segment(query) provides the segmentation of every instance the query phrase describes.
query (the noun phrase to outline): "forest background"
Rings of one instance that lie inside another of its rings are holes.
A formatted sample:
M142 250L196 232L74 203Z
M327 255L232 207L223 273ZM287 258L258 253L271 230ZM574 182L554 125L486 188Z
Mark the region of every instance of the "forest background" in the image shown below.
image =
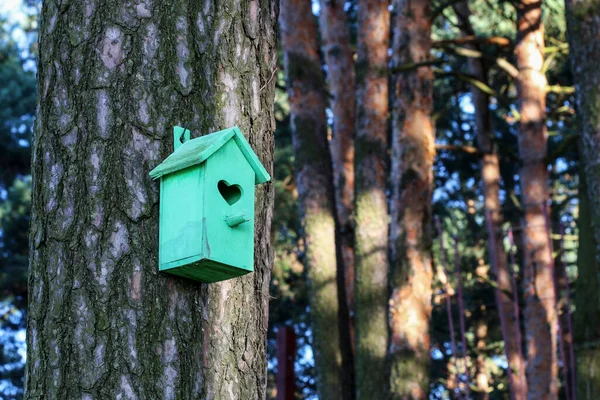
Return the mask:
M598 20L597 12L583 6L567 14L563 1L547 0L541 3L541 20L535 25L543 47L524 48L523 15L540 7L537 3L497 0L395 2L353 1L342 3L281 0L279 66L276 72L274 177L275 207L271 236L275 256L270 287L268 349L268 397L276 398L276 333L283 327L292 327L297 337L295 397L299 399L361 397L384 376L389 381L380 386L390 392L410 392L414 398L524 398L526 385L533 392L541 379L539 390L561 398L596 398L599 377L584 372L594 370L599 335L597 315L600 310L594 204L584 185L595 188L600 180L593 172L594 146L584 142L586 124L596 124L595 98L578 89L594 61L567 44L584 40L585 33L571 27L567 35L567 21ZM31 191L30 160L36 100L37 31L40 5L33 1L0 8L0 345L0 397L22 399L26 356L28 233ZM537 96L538 120L531 122L527 103L537 94L528 86L528 61L546 78ZM541 335L534 334L540 321L534 298L552 297L550 308L556 315ZM545 340L550 349L548 370L535 371L535 341ZM331 227L311 225L311 200L330 213ZM318 248L315 237L337 244L337 255ZM423 293L401 294L405 283L426 286ZM377 86L383 110L368 101ZM381 37L370 37L363 27L375 23ZM339 386L343 393L331 395L325 381ZM374 211L357 201L365 192ZM544 290L532 296L527 289L540 283ZM364 323L366 313L383 318ZM384 354L379 362L369 359L380 350ZM543 188L528 186L527 179L542 183ZM380 9L392 11L386 23ZM403 142L412 152L394 147ZM578 82L572 71L584 71ZM537 277L546 268L552 276ZM585 94L589 102L576 103ZM413 316L403 311L419 309Z

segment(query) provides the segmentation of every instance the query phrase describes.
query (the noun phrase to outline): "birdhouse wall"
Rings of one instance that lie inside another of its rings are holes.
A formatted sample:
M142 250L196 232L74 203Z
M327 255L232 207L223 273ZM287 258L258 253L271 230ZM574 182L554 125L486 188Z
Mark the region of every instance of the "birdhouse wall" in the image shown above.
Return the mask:
M202 237L203 198L202 184L204 180L205 166L201 164L161 177L160 202L161 206L160 219L160 247L159 255L161 270L183 264L187 259L200 256L200 249Z
M160 270L207 282L213 282L245 274L253 270L254 246L254 207L255 173L233 139L222 147L203 163L161 177L160 248ZM237 225L231 226L226 223L231 216Z
M206 258L219 263L235 267L249 272L253 270L254 246L254 208L255 174L237 145L231 140L206 161L205 182L206 188L204 192L206 227L203 239L203 247L208 253ZM248 221L232 227L228 226L226 222L227 216L244 214Z

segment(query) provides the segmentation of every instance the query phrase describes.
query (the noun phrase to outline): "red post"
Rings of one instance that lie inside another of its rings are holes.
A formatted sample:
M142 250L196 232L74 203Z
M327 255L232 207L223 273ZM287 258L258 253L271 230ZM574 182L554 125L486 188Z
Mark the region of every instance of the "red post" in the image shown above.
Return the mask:
M281 326L277 333L277 363L276 385L277 391L276 400L294 400L295 382L295 377L294 368L296 352L296 337L293 328Z

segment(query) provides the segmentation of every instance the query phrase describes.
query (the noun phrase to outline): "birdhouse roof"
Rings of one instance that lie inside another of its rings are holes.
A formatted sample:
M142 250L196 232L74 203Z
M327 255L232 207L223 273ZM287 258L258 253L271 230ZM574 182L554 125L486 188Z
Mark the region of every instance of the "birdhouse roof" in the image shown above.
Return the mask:
M255 173L255 183L257 184L266 182L270 180L270 176L265 169L237 126L190 140L182 144L169 156L159 165L150 172L150 176L155 180L163 176L204 162L228 142L233 139Z

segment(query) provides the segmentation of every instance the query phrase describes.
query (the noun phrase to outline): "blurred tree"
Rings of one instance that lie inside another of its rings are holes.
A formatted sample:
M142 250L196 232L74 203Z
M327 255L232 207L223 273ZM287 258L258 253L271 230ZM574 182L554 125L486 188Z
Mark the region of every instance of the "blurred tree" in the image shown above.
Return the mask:
M392 131L390 225L390 280L391 294L389 299L390 341L388 356L391 364L390 399L426 399L429 386L429 353L430 341L429 320L431 313L432 279L433 275L431 249L432 227L433 162L435 157L435 127L431 117L433 109L433 72L431 68L431 2L427 0L411 1L397 0L393 2L392 85L392 105L391 109Z
M340 342L339 303L340 297L337 287L337 266L341 261L340 253L336 251L336 228L332 164L327 136L326 103L324 81L318 49L316 19L311 11L311 3L305 0L289 0L281 3L280 26L285 68L288 79L287 85L290 108L290 121L295 161L295 175L298 192L298 202L304 252L302 259L306 269L316 372L317 392L322 399L344 399L350 396L352 379L344 374ZM345 303L345 297L340 298Z
M268 288L272 261L269 235L273 209L273 184L258 185L256 196L255 273L233 280L206 285L157 273L158 187L148 178L148 171L172 151L171 126L181 124L199 134L238 124L268 170L272 172L274 75L277 63L275 26L278 8L276 2L246 3L243 10L229 2L177 2L168 7L152 7L148 2L110 1L98 8L80 3L62 7L51 1L43 2L40 42L38 115L34 139L30 282L26 398L223 398L260 399L265 397Z
M387 203L388 157L388 57L390 17L387 0L358 0L356 83L355 189L355 331L356 399L387 398L389 390L388 374L386 370L386 358L388 342L388 329L387 318L389 261L388 256L388 207Z
M349 381L354 383L354 364L353 360L354 330L352 319L354 307L354 238L353 221L354 199L354 143L355 111L355 92L348 89L354 87L355 83L353 52L351 47L349 27L343 1L320 0L319 22L322 39L322 48L327 68L327 81L330 95L333 120L330 144L334 175L334 187L336 206L336 212L339 228L337 245L343 256L343 265L338 265L338 291L340 291L340 337L343 355L349 354L345 369L352 372Z
M543 399L556 399L558 395L558 369L557 354L555 292L553 282L553 271L552 252L547 234L548 176L546 161L547 150L546 99L547 81L544 69L544 29L541 2L533 0L522 0L518 3L517 38L515 53L519 75L517 79L520 120L519 125L519 150L521 165L519 174L524 212L524 284L525 302L524 317L528 359L527 368L528 398Z
M598 273L600 258L600 172L598 166L598 158L600 154L600 139L598 135L600 127L600 72L597 67L600 57L600 11L596 3L585 0L567 0L567 19L569 31L569 51L574 82L577 89L576 94L577 116L579 128L579 146L581 158L580 193L580 213L579 218L580 242L578 259L579 273L577 287L574 339L577 350L577 398L588 400L600 398L600 375L597 371L600 366L600 279Z

